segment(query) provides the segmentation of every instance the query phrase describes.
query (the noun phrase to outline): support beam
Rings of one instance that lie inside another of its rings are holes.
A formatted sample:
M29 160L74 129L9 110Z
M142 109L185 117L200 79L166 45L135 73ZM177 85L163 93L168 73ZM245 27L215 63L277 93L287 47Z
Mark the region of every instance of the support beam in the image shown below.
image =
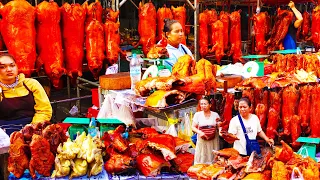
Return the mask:
M124 4L127 0L122 0L119 4L119 8Z
M131 0L129 1L138 9L140 8Z
M199 5L198 0L194 0L195 11L194 12L194 46L195 48L194 53L195 59L197 62L200 58L199 57L199 25L198 27L199 21Z
M189 6L195 11L196 10L194 5L193 7L193 4L189 1L191 0L186 0Z

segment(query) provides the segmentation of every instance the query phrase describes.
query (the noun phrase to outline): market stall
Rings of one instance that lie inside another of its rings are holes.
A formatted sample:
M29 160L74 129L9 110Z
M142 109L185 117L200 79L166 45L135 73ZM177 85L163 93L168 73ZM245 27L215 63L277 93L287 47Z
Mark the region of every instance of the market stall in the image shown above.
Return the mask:
M28 124L20 131L14 132L10 137L10 143L1 150L10 152L0 157L7 165L3 169L10 171L9 179L25 178L62 179L137 179L153 177L159 179L273 179L294 179L298 177L305 179L319 179L318 159L316 155L320 136L318 117L319 83L319 53L302 51L295 49L281 51L293 14L290 10L276 10L275 21L271 21L270 14L260 9L253 13L254 5L263 8L260 1L228 3L205 1L185 1L188 6L170 7L170 1L166 2L164 7L153 1L143 2L138 5L131 1L138 10L138 39L121 35L119 10L126 0L112 2L113 10L105 7L109 2L86 2L81 5L75 2L71 4L65 3L61 8L53 1L39 3L35 8L23 0L14 0L1 7L2 23L3 28L1 32L5 44L10 53L16 58L22 72L29 76L41 67L50 79L55 88L60 88L62 75L68 75L68 89L71 81L75 83L78 97L70 100L92 97L94 106L89 110L86 119L67 119L62 123L50 123ZM230 121L238 112L237 101L240 97L248 97L253 104L251 112L258 116L262 128L268 137L275 141L275 147L269 148L258 139L262 148L261 155L254 153L242 157L236 149L228 148L239 138L228 132ZM214 160L211 164L193 164L195 145L190 138L193 134L191 127L193 115L199 109L198 101L204 95L210 96L211 110L219 114L216 136L224 143L219 143L219 148L213 150ZM161 33L163 28L160 22L167 17L172 17L180 23L185 34L189 33L188 17L192 16L194 30L193 57L186 52L170 68L167 63L171 60L166 49L167 43ZM297 39L313 46L318 51L318 7L312 7L312 15L308 14L309 7L303 12L303 23L297 34ZM118 73L117 64L121 67L120 56L126 56L126 59L137 60L140 73L138 80L134 80L130 72ZM247 19L249 35L254 32L246 41L251 41L253 49L248 56L243 46L243 19ZM82 77L84 63L96 82L90 81ZM23 21L15 14L11 12L11 7L23 10L26 15ZM94 85L93 96L80 97L80 90L91 90ZM223 66L221 62L226 59L233 63ZM19 21L20 25L11 24L11 19ZM108 65L107 76L104 71L106 62ZM187 14L187 9L192 10L193 15ZM24 44L11 43L13 39ZM13 31L16 27L19 32L17 36ZM137 115L139 110L145 115ZM142 53L144 58L135 55ZM123 43L125 37L128 44Z

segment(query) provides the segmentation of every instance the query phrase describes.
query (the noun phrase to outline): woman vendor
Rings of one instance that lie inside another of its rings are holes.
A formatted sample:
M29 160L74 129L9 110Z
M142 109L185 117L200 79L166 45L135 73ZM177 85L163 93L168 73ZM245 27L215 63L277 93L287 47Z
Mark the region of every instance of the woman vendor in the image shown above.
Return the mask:
M199 103L200 105L201 111L195 113L194 115L192 127L193 132L197 133L197 138L196 147L195 151L194 164L212 164L213 160L213 157L212 150L217 150L219 147L219 137L216 131L217 119L221 117L215 112L210 111L210 107L211 107L210 101L208 97L205 96L200 99Z
M246 147L247 143L245 135L239 118L240 117L242 121L246 131L247 135L250 140L255 140L258 134L258 136L259 136L266 141L269 145L273 145L274 144L274 140L267 137L263 131L261 127L259 119L255 114L251 114L250 111L251 107L251 103L249 99L247 98L241 98L239 101L238 109L239 111L239 115L232 118L230 122L228 132L237 136L239 140L236 140L234 143L233 148L237 150L241 155L249 155L251 154L247 154L247 149Z
M52 108L49 100L42 86L37 80L29 78L25 78L24 74L18 74L18 68L13 57L9 54L1 54L0 57L0 128L4 129L8 135L15 131L19 130L27 124L31 123L35 123L43 121L50 121L52 114Z
M182 25L176 20L169 19L165 19L164 22L164 26L163 30L164 34L167 39L167 44L166 48L169 54L169 56L170 60L164 62L166 63L171 66L172 66L177 62L178 58L186 54L190 55L193 59L192 53L186 46L181 43L182 42L184 37L184 33L182 27Z

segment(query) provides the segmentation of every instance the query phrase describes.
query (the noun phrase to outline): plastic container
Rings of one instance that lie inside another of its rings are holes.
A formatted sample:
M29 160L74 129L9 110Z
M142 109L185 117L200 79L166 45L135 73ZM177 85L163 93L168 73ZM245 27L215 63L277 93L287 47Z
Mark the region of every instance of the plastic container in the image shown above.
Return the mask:
M131 85L131 89L134 90L135 86L135 84L141 80L141 65L138 58L137 58L136 54L133 54L131 59L130 62L130 71Z
M98 89L99 88L93 88L95 89L91 89L92 95L92 104L99 108L100 108L99 98Z
M107 131L116 129L119 125L121 125L125 126L125 124L119 120L117 119L107 118L109 119L100 119L96 120L100 123L100 133L101 137L103 136L104 132L108 132Z
M87 128L90 121L90 119L88 118L81 118L67 117L63 122L63 123L67 123L72 124L68 129L68 132L71 140L74 140L77 136L78 131L81 135L82 132L86 132L87 134Z
M91 136L91 137L95 137L97 134L96 125L97 127L96 119L95 118L91 118L91 119L88 129L88 134L92 135Z

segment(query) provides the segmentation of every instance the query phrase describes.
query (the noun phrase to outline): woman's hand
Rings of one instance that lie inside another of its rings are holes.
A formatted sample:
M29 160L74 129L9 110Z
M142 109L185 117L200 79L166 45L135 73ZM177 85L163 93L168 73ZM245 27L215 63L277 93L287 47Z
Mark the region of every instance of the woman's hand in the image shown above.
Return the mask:
M198 134L201 138L206 139L207 139L207 137L204 132L199 130L199 133Z
M290 1L288 5L291 9L295 7L295 5L293 1Z
M274 140L270 138L267 138L266 141L270 146L273 146L274 144Z

